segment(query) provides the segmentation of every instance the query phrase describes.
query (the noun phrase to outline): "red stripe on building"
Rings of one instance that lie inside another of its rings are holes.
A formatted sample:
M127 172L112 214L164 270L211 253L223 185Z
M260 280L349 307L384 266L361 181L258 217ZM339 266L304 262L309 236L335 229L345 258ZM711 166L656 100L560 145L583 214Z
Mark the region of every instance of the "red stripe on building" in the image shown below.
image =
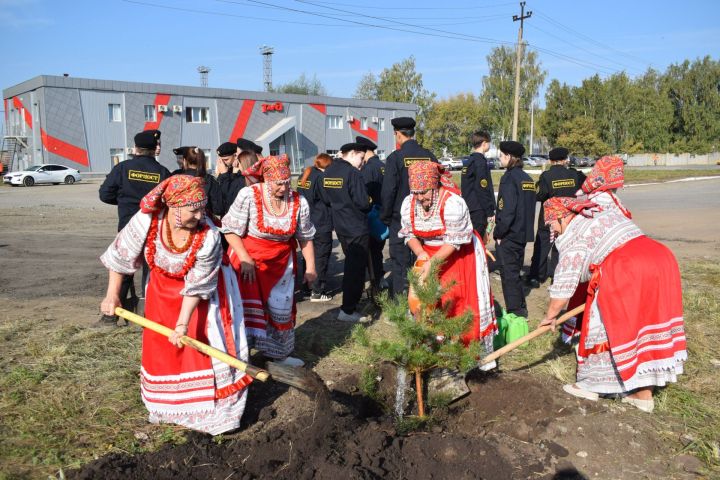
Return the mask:
M164 112L159 111L158 108L159 105L168 105L171 96L168 94L162 94L158 93L155 97L154 103L157 114L156 115L156 121L152 122L146 122L142 131L159 129L159 128L164 116Z
M41 128L40 130L41 136L41 142L47 151L63 157L74 162L85 166L89 166L89 158L86 150L71 144L63 141L56 137L50 135ZM32 131L32 115L24 106L18 98L14 96L13 105L18 109L24 109L25 114L24 118L27 125Z
M307 104L311 107L315 109L324 115L326 115L327 110L325 104Z
M230 142L235 142L238 138L243 137L245 131L251 115L255 104L255 100L244 100L229 139Z
M355 131L369 138L377 143L378 139L378 134L377 130L370 128L364 130L360 128L360 122L358 119L354 119L350 124L350 127Z

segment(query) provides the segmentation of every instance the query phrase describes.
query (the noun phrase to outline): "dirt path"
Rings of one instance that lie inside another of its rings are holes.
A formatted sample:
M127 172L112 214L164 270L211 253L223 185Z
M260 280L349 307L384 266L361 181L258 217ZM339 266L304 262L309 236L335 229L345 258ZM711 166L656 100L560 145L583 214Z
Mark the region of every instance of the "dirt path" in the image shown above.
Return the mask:
M333 478L502 478L694 478L700 463L692 457L676 455L659 431L666 430L662 418L629 411L616 402L588 403L563 396L560 382L519 371L487 376L471 376L472 394L445 413L445 421L424 432L398 436L391 420L358 393L357 382L360 366L343 363L329 353L349 335L349 327L333 320L340 303L339 294L328 304L299 303L298 350L330 387L330 398L314 399L279 385L253 385L242 430L219 441L192 433L185 445L164 448L158 452L134 456L115 454L102 458L71 474L78 478ZM82 325L94 323L106 283L106 274L97 259L116 233L115 210L97 201L97 184L28 188L0 187L0 262L1 321L21 320L28 323L45 320ZM651 185L625 190L621 195L643 230L668 244L682 262L720 260L719 179L688 184ZM546 302L546 291L543 287L530 293L531 318L539 318ZM332 287L340 287L341 261L332 263Z

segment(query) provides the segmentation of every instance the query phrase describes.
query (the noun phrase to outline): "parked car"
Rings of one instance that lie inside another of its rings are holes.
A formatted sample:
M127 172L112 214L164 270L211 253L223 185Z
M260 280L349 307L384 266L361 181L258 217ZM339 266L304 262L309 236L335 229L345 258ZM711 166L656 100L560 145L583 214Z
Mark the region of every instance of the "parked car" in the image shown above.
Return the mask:
M538 166L537 162L531 157L522 157L523 163L525 166L536 167Z
M446 168L450 170L459 170L463 168L464 164L468 157L462 157L456 158L444 157L439 159L439 162Z
M572 156L570 156L569 159L569 166L572 167L578 167L579 165L579 161L578 157Z
M11 172L3 176L3 182L15 186L23 185L27 187L30 187L36 184L52 184L56 185L63 183L70 185L81 180L81 173L77 170L63 165L53 164L43 164L29 167L22 171Z
M451 163L452 159L448 157L443 157L438 159L439 163L444 167L448 169L452 168L451 167Z
M498 168L500 168L500 162L498 158L494 157L486 157L486 158L488 169L492 170Z

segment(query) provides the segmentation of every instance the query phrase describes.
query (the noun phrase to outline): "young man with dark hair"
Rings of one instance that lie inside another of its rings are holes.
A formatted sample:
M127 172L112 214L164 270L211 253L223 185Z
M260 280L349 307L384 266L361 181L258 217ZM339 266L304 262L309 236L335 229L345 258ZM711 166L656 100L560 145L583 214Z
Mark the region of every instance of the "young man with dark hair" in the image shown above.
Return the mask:
M428 150L424 148L414 139L416 123L414 119L407 117L399 117L391 120L394 129L395 141L400 147L389 155L386 161L381 193L382 204L380 218L382 222L389 226L389 255L391 266L392 294L397 295L407 291L407 271L411 264L411 252L402 239L398 235L401 228L401 204L410 192L408 178L408 167L416 161L429 160L437 163L436 157Z
M490 135L485 131L477 131L471 135L470 139L474 150L469 157L467 164L462 170L461 181L461 188L462 196L468 206L473 227L481 236L487 244L487 226L494 218L496 206L492 178L484 154L490 149Z

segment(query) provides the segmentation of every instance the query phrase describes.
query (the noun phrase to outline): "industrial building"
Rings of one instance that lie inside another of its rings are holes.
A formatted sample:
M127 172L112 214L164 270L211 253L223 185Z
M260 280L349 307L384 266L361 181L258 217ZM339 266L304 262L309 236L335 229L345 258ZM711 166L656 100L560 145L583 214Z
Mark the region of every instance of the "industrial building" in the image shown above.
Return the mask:
M5 113L5 131L3 137L4 162L13 170L41 163L57 163L76 168L83 172L105 173L131 153L134 135L141 130L158 129L162 132L162 151L158 160L171 170L176 169L176 159L171 149L180 146L197 146L205 150L210 168L214 167L217 157L214 149L221 143L245 137L264 147L263 154L288 154L294 173L311 164L316 153L336 153L342 144L353 141L356 135L366 136L377 144L379 157L383 158L395 148L391 119L402 116L416 116L417 107L412 104L329 97L172 85L89 79L42 75L3 90Z

